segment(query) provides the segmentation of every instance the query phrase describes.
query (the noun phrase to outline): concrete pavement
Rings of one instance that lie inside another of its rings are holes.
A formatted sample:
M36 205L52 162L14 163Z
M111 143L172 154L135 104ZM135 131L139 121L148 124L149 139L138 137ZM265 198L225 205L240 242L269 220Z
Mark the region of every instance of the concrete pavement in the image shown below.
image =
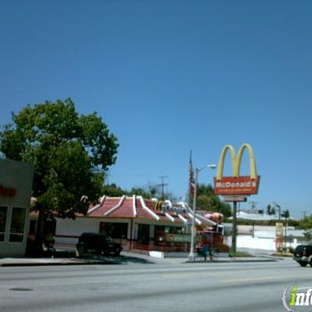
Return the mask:
M281 260L281 258L268 255L260 255L256 256L231 258L227 255L220 254L218 258L212 261L198 258L193 261L189 261L186 255L171 257L157 258L151 257L147 255L130 252L122 252L120 257L91 256L87 258L79 258L70 253L63 257L61 253L52 258L51 257L41 258L0 258L0 266L4 267L15 266L28 266L51 265L71 265L94 264L129 264L133 263L150 264L156 263L159 264L168 264L170 263L175 264L184 263L188 264L197 263L223 263L246 262L264 262Z

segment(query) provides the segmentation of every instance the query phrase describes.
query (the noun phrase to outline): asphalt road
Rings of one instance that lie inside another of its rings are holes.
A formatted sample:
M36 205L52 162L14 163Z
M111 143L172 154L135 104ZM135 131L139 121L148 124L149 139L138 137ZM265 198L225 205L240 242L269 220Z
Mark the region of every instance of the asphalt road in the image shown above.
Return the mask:
M115 265L42 266L38 267L0 267L0 312L33 311L57 311L61 312L66 311L84 312L97 311L120 311L124 312L133 311L181 311L205 311L222 312L249 311L278 312L285 311L281 300L283 291L288 284L293 283L299 286L312 286L312 267L301 268L291 259L286 259L275 262L257 263L174 263L153 264L139 263L130 263Z

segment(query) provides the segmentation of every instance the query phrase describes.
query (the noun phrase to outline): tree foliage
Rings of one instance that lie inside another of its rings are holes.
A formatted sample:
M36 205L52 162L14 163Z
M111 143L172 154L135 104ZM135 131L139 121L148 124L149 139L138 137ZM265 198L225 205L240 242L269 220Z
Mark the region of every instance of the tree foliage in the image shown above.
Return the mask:
M103 194L110 197L120 197L127 194L127 192L120 187L118 186L114 183L110 184L104 185L102 193Z
M96 113L85 115L80 115L76 112L74 102L69 98L64 101L58 100L54 102L46 101L45 103L32 106L28 105L17 114L12 113L12 123L3 126L0 136L0 151L7 158L28 162L34 164L33 196L37 199L33 209L45 214L53 214L61 218L75 218L76 213L86 214L88 201L96 201L101 194L105 173L111 165L115 163L118 146L117 138L109 132L108 127Z
M205 210L210 211L219 212L223 214L225 218L231 216L231 208L229 204L225 203L220 200L219 196L215 195L213 187L211 185L199 184L197 187L197 208L201 210Z
M312 230L312 215L308 216L305 216L303 219L299 220L299 228L306 230Z
M305 230L304 235L307 240L310 241L312 240L312 215L308 216L305 216L303 219L299 220L299 222L298 227L304 230Z
M118 197L124 195L131 196L135 195L137 196L141 196L146 199L156 198L161 199L162 199L162 193L158 186L152 183L148 183L148 184L142 187L132 187L130 191L128 190L123 189L115 184L115 183L111 184L108 184L103 187L103 194L108 195L106 196ZM174 200L174 196L170 193L169 192L165 192L164 194L164 198L167 199Z

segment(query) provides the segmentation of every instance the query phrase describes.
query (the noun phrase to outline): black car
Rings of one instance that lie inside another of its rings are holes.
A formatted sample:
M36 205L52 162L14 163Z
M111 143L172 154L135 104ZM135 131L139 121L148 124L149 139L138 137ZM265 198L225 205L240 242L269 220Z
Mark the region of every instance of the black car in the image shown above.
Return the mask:
M300 266L305 267L308 263L312 268L312 245L298 245L295 250L294 253L294 257L293 259L298 262Z
M105 255L112 255L119 256L121 251L122 251L122 247L120 243L114 242L112 238L106 234L91 232L82 233L76 245L77 256L82 257L88 254Z

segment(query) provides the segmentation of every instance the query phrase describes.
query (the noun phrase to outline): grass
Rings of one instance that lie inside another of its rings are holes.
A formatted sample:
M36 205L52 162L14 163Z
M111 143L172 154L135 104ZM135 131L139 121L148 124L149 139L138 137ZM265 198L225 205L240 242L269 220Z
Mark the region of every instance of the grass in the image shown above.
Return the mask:
M244 252L236 251L235 253L231 252L229 253L229 257L237 257L235 258L244 257L253 257L250 253L246 252Z

